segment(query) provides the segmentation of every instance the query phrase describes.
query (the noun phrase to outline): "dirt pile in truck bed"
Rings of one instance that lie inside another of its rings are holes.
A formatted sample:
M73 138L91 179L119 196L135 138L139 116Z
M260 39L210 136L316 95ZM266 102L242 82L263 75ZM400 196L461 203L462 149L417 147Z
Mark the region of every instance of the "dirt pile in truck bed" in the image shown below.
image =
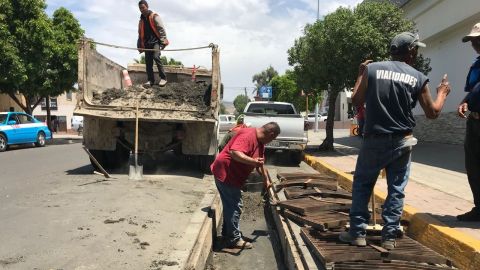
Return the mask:
M134 104L137 99L143 104L170 104L174 106L180 107L184 106L193 107L198 111L206 111L209 109L210 97L211 94L210 85L204 82L182 82L178 83L172 82L163 87L156 85L149 87L145 87L141 85L134 85L125 89L120 89L110 88L100 93L93 91L93 103L102 105L123 106L129 106Z

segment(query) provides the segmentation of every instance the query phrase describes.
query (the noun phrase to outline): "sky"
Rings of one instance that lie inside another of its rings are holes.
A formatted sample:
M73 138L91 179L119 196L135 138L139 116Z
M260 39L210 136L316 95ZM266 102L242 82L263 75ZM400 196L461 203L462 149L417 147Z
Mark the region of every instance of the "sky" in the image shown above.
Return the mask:
M245 86L249 96L255 87L251 77L272 65L281 75L289 68L287 51L302 34L302 30L307 23L313 23L317 18L317 0L175 0L167 1L151 0L148 7L160 15L165 26L170 44L167 49L198 47L214 43L220 47L220 64L222 81L225 87L224 100L231 101L238 95L244 93ZM70 10L79 21L87 36L99 42L135 48L138 35L137 29L139 16L138 1L134 0L47 0L47 14L52 15L54 10L62 6ZM162 52L165 56L181 61L186 67L195 65L211 68L211 52L209 49L183 52ZM97 46L98 51L112 60L125 67L135 59L140 57L137 51ZM319 0L320 18L341 6L353 7L362 0Z

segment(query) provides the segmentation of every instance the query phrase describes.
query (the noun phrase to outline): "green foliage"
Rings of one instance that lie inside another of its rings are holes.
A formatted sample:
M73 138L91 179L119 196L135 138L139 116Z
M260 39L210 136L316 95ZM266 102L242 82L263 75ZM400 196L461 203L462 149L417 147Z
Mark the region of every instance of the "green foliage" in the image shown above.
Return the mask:
M78 51L77 44L79 39L83 36L84 32L77 20L70 11L62 7L54 12L52 20L53 38L53 43L50 48L52 52L51 57L47 65L47 79L44 85L44 95L56 96L61 94L67 90L73 89L73 85L77 82L78 64Z
M288 59L296 76L297 85L307 93L312 93L318 98L323 90L328 90L330 112L327 123L327 136L321 148L326 149L333 149L333 122L335 101L339 92L346 88L352 88L355 82L359 64L367 59L371 59L375 61L381 61L389 59L389 45L391 40L396 34L406 31L415 32L415 26L413 22L405 18L402 10L388 1L379 1L367 0L358 5L355 9L339 8L315 23L306 25L302 36L296 40L293 47L288 50ZM430 72L429 60L419 56L416 66L420 71L426 73Z
M68 10L61 8L54 13L54 18L50 19L45 12L46 5L44 0L0 0L0 92L8 94L29 114L39 102L41 98L50 95L54 96L72 88L77 76L77 39L84 34L78 22ZM17 91L24 95L27 104L21 103L14 95Z
M298 111L304 111L306 106L306 96L301 96L301 90L297 86L296 82L295 73L289 70L283 75L274 76L270 82L273 91L272 96L272 100L277 101L293 103ZM313 108L313 101L308 107Z
M264 86L269 85L271 80L276 76L278 76L278 72L270 65L267 69L260 72L261 73L255 74L252 78L252 82L255 82L256 84L256 88L258 89L262 86Z
M220 109L219 113L222 114L226 114L226 108L224 104L222 103L220 103Z
M249 101L249 99L247 96L243 95L239 95L234 99L233 103L236 110L237 114L239 114L243 113L245 107Z
M161 56L161 61L163 65L169 65L178 66L182 66L183 68L183 63L180 61L178 61L173 58L168 59L166 56ZM134 59L135 63L143 64L147 63L145 61L145 56L143 53L140 57L140 59Z

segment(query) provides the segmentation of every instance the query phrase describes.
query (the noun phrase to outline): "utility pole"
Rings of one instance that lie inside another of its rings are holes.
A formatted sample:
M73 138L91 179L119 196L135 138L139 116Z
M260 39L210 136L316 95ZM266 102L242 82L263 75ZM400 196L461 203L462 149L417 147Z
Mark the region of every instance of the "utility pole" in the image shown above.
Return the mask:
M319 4L320 0L318 0L317 3L317 22L319 19Z

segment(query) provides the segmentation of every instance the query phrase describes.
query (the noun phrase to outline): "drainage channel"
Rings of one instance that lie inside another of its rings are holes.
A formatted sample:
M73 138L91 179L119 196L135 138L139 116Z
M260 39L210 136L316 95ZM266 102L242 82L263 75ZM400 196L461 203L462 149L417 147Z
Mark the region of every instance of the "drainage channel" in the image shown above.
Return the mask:
M275 186L279 192L270 196L277 196L281 200L277 203L279 216L284 216L284 222L291 224L285 231L285 235L290 234L296 247L292 253L300 257L302 263L295 263L295 268L336 270L341 269L368 269L399 270L410 269L441 270L454 269L450 260L405 235L399 235L397 242L398 246L392 250L387 250L381 247L381 236L376 224L367 234L367 247L361 247L353 246L339 241L339 234L347 230L348 214L351 204L351 194L339 187L337 179L329 174L300 172L292 173L278 173L279 183ZM377 213L381 210L379 205L373 204L371 210Z
M283 255L276 228L274 224L270 206L263 201L262 192L263 185L261 177L254 173L250 177L242 194L243 202L244 205L240 223L240 228L244 237L248 238L252 241L254 248L247 250L231 249L223 248L221 240L221 221L217 233L217 238L205 269L210 270L219 269L248 270L252 269L279 270L287 269L283 262Z

